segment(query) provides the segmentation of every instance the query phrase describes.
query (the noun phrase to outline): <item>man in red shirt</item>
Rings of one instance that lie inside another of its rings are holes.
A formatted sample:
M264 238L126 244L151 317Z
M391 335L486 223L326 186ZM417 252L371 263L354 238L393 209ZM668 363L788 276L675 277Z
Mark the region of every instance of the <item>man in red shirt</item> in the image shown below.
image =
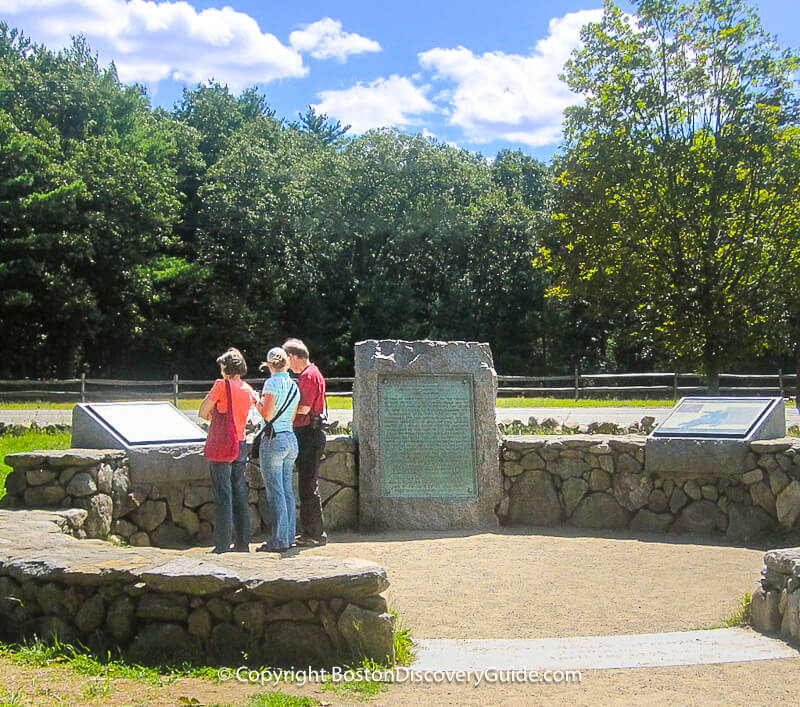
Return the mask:
M300 339L288 339L282 346L288 355L290 368L297 376L297 383L301 397L293 424L298 443L299 453L295 464L298 474L298 486L300 502L300 526L302 530L296 541L298 546L309 547L325 545L328 539L323 524L322 507L318 481L320 464L326 442L326 434L322 424L325 407L326 381L315 364L309 361L309 351Z

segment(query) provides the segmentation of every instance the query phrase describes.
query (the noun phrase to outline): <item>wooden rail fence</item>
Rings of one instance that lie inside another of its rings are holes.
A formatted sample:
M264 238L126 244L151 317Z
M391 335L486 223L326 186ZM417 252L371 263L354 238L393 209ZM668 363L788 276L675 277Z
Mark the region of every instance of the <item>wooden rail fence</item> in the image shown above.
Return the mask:
M504 397L573 397L579 399L642 397L669 399L677 399L685 395L707 395L708 389L701 374L668 372L586 374L576 370L573 374L553 376L498 376L498 394ZM41 380L0 380L0 400L35 400L73 402L135 400L170 400L177 406L179 400L202 398L213 384L214 380L182 379L176 373L171 380L132 380L89 378L82 374L81 378ZM794 396L797 390L796 375L779 372L775 374L720 374L720 395L769 395ZM327 379L329 396L352 397L353 377L332 377ZM261 389L265 378L247 379L256 390Z

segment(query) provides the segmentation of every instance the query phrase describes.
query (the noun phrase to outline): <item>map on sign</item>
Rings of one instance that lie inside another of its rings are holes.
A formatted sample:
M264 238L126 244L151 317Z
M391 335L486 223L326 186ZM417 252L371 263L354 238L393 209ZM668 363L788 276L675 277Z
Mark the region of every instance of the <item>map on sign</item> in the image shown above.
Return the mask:
M87 410L109 428L129 446L135 446L155 444L205 442L206 433L169 402L137 402L135 403L95 403L84 405Z
M708 398L696 397L682 399L653 433L653 437L693 437L716 438L746 438L774 407L775 398Z
M378 384L380 461L384 496L398 498L473 498L477 493L472 376L457 375L379 376Z

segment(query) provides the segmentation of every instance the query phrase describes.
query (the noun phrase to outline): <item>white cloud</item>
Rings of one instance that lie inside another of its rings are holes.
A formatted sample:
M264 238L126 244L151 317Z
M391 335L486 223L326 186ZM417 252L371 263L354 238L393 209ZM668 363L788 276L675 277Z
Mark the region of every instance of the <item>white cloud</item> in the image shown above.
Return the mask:
M603 10L583 10L550 20L548 36L538 42L529 56L506 54L497 50L478 56L464 46L453 49L436 48L419 54L420 65L425 69L435 71L437 79L453 81L456 85L452 90L440 93L437 100L446 101L450 124L460 127L469 140L479 143L502 139L537 147L554 143L559 139L564 108L580 100L557 78L571 52L580 43L579 30L585 23L600 21Z
M381 51L381 47L378 42L354 33L343 32L341 22L330 18L324 18L318 21L290 34L289 41L294 49L301 52L310 52L311 56L317 59L324 59L335 58L343 63L350 54Z
M69 45L71 35L84 34L104 63L114 60L121 80L125 82L137 81L155 86L160 80L169 79L197 83L213 77L236 91L255 83L264 83L278 79L304 76L308 72L298 51L281 43L274 35L262 32L253 17L227 7L198 11L186 2L129 0L0 0L0 15L10 24L20 27L27 35L53 49Z
M366 85L358 84L348 89L323 91L319 95L321 102L312 106L319 113L324 113L352 126L353 133L359 133L374 128L389 126L407 127L420 124L419 114L434 111L436 107L425 97L425 89L417 87L408 78L392 75L388 79L380 78Z

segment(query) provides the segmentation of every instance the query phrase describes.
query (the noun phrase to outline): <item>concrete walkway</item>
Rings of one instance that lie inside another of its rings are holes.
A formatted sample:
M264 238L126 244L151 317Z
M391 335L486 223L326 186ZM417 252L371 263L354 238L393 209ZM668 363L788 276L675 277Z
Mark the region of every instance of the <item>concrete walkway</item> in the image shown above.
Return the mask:
M800 657L800 652L779 639L769 637L741 628L729 628L652 634L523 640L519 639L422 639L417 641L417 659L412 667L419 671L551 670L581 670L645 668L743 662Z

